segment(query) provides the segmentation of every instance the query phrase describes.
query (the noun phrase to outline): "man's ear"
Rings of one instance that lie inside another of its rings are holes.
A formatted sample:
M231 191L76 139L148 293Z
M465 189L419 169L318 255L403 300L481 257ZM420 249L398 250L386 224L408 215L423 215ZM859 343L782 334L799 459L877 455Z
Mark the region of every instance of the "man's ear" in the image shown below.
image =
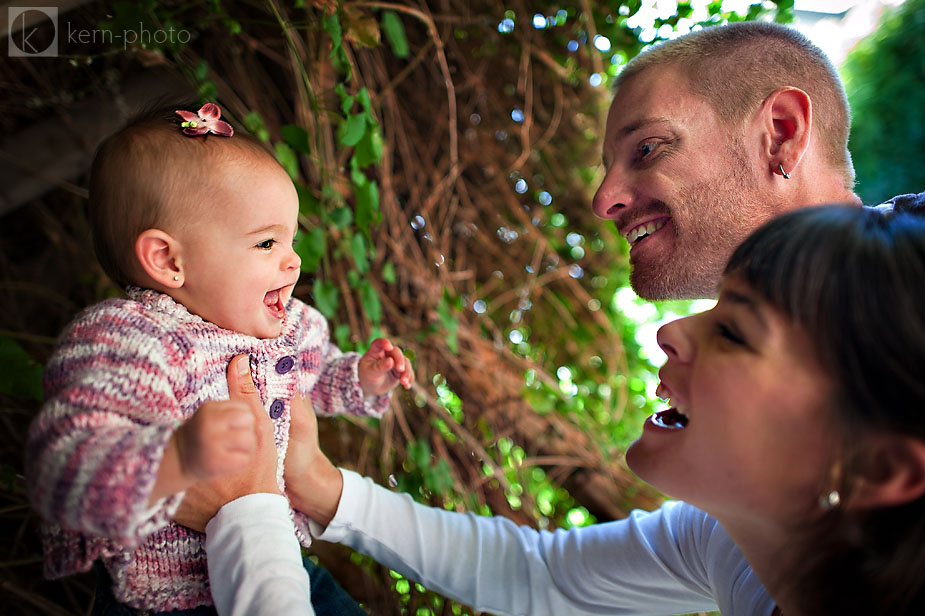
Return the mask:
M891 435L877 438L869 463L862 472L851 499L851 503L862 508L871 508L895 506L911 502L925 496L925 440L911 436L901 435Z
M142 232L135 241L135 252L139 263L145 273L155 282L164 287L171 289L180 288L183 284L183 273L181 265L181 254L179 242L171 235L159 229L149 229Z
M762 135L761 149L766 161L768 170L772 173L786 177L797 168L803 156L808 150L812 133L813 112L811 99L805 91L792 87L784 87L776 90L767 97L762 105L759 116Z

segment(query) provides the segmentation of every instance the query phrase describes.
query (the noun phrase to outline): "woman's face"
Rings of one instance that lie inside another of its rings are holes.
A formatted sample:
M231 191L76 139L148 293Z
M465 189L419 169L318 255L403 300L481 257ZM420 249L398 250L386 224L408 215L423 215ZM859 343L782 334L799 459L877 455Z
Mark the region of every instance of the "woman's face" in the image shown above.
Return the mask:
M805 334L740 280L730 276L723 280L718 304L712 310L667 324L658 331L658 342L669 358L660 371L659 396L670 400L671 409L648 418L642 436L627 450L627 463L636 474L668 495L688 501L725 522L761 517L785 521L806 512L817 500L829 476L829 469L836 440L829 400L833 385Z

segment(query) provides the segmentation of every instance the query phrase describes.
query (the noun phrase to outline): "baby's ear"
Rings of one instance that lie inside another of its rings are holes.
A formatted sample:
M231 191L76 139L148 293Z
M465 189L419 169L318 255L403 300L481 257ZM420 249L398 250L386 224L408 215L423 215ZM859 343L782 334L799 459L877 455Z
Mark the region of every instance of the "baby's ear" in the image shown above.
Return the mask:
M157 284L168 289L176 289L183 285L183 273L181 268L180 251L180 244L173 236L159 229L149 229L142 232L135 241L135 253L139 263L145 273Z

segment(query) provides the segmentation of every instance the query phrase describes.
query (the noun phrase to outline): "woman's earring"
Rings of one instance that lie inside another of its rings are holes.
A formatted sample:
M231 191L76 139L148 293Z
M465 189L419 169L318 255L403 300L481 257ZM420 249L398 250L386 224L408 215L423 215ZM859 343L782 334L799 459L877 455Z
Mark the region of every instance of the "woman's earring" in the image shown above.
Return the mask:
M835 508L840 504L841 500L840 494L836 489L822 495L819 500L820 507L825 511L829 511Z
M174 275L173 278L174 281L179 281L180 279L178 275Z

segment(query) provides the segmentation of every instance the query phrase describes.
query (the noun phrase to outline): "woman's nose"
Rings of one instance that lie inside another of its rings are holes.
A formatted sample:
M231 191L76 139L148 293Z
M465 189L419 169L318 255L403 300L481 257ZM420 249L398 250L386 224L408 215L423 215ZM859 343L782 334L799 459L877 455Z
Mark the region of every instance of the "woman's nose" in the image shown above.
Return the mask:
M666 354L670 360L681 362L687 362L693 357L695 346L690 331L690 327L693 323L693 317L685 317L666 324L659 328L657 335L657 341L660 347Z

